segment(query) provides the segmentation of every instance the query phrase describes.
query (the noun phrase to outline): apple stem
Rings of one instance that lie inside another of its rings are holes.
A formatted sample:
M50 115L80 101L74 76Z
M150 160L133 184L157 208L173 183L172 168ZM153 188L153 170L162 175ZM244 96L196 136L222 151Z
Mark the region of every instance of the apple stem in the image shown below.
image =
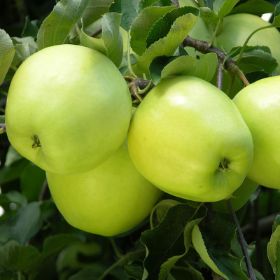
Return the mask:
M249 85L249 82L244 74L241 69L237 66L235 61L231 58L224 52L220 49L216 47L213 46L206 41L195 39L188 36L187 36L182 43L183 47L189 46L194 48L200 52L205 54L206 53L215 53L222 64L226 70L233 73L239 77L245 86Z
M237 230L239 241L242 251L244 256L248 274L250 280L256 280L256 278L254 270L249 256L247 248L248 248L248 245L245 239L240 226L238 219L234 210L231 203L231 199L227 200L227 205L230 212L235 223Z
M2 134L6 132L6 125L4 124L0 124L0 134Z
M222 61L219 60L218 66L217 77L217 87L220 89L222 89L223 79L223 65Z

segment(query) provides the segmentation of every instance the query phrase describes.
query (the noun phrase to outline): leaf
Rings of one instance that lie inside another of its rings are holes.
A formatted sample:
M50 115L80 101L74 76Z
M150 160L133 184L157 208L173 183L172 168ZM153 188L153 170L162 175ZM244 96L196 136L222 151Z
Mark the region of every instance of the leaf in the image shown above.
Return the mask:
M69 280L89 280L98 279L99 276L104 272L105 268L103 265L97 264L92 264L91 267L85 268L81 270L75 274L70 277Z
M137 65L139 72L149 74L149 67L152 62L156 57L161 56L168 56L172 55L181 43L196 22L196 17L193 13L189 13L176 19L170 30L166 36L153 43L143 54L143 55L139 57Z
M278 265L278 264L280 257L280 225L278 225L273 232L271 236L270 240L267 245L267 254L268 258L273 270L273 272L279 274L280 272Z
M15 223L11 228L11 235L12 239L17 240L19 243L24 244L28 241L39 231L41 226L40 221L40 203L38 202L32 202L19 209L16 219Z
M39 29L37 39L38 48L42 49L49 46L61 44L65 42L68 35L76 23L81 17L88 4L89 0L60 0L55 6L53 10L49 15L49 16L45 18Z
M110 11L113 12L117 12L122 14L122 18L121 25L124 29L128 31L129 30L132 23L137 16L138 14L138 9L139 1L141 0L115 0L113 5L111 7Z
M37 260L40 255L38 251L35 247L28 245L29 246L24 246L20 245L15 241L11 241L0 247L0 268L7 271L11 271L18 272L18 271L27 272L31 270L35 266L35 262L33 261Z
M216 54L212 53L208 53L210 54L201 55L199 59L189 56L181 56L177 58L165 66L161 73L161 79L166 78L171 76L184 75L188 75L195 76L210 82L213 79L217 69L218 61Z
M193 266L189 265L185 265L187 266L181 267L179 266L172 270L172 276L174 276L176 280L203 280L205 279L200 271L196 270Z
M245 74L248 73L257 72L261 71L266 73L269 74L273 72L278 65L277 60L274 58L272 56L269 48L265 46L250 46L252 47L247 46L244 51L242 55L242 58L238 60L237 64ZM232 48L231 53L234 53L235 57L240 51L242 47Z
M220 0L215 0L213 6L214 10L220 19L221 19L230 13L234 7L240 0L226 0L228 1Z
M205 23L205 24L207 27L208 28L214 32L219 21L219 18L217 14L211 9L206 7L202 7L201 9L200 7L200 16L203 20Z
M274 14L273 22L272 24L276 27L280 27L280 2L275 5Z
M196 214L201 215L197 208L193 208L185 204L178 204L171 208L170 208L161 224L154 228L155 229L145 231L141 236L141 241L146 248L146 257L144 261L145 269L143 279L157 279L159 274L161 265L165 262L170 258L174 256L178 256L184 254L188 249L183 247L184 241L184 237L183 233L188 222L192 221L196 216ZM167 271L172 267L172 263L169 263L165 265L167 270ZM186 244L188 244L188 240L185 240Z
M271 3L267 1L263 0L249 0L247 1L243 3L243 2L236 6L232 11L232 13L246 13L255 14L260 16L265 13L272 13L274 9L274 5Z
M161 17L154 23L149 31L146 41L147 43L147 47L148 47L155 42L167 35L176 19L186 14L191 13L195 15L198 15L198 11L196 8L190 7L181 7L183 8L179 8L172 10Z
M227 215L220 214L215 216L207 217L199 226L195 226L192 235L192 241L195 249L203 261L216 273L226 279L233 280L246 280L248 279L246 274L243 270L243 257L239 257L235 256L231 253L231 243L235 235L235 225L229 220Z
M176 8L174 7L171 6L167 7L148 7L141 11L141 12L132 23L130 34L131 34L131 47L135 53L139 54L140 55L144 52L147 46L147 42L146 42L149 31L153 24L162 16L168 12Z
M195 1L191 0L180 0L178 1L179 3L179 7L188 6L194 7L198 8L198 5Z
M2 84L8 71L10 67L15 53L15 49L13 45L13 43L9 35L2 29L0 29L0 85Z
M89 0L87 5L83 13L82 18L83 23L84 27L85 28L92 23L98 19L103 15L108 12L110 7L114 1L115 0Z

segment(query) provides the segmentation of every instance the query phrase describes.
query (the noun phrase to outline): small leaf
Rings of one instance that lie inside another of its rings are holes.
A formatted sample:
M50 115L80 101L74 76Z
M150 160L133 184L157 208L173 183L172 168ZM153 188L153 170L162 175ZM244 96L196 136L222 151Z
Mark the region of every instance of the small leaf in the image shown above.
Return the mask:
M135 52L139 55L141 55L145 50L147 46L147 41L146 41L149 31L154 23L162 16L168 12L176 8L174 7L168 6L170 7L148 7L141 11L141 12L138 16L134 21L131 27L131 32L130 30L131 38L131 46L134 52Z
M53 10L49 15L49 16L45 18L39 29L37 38L38 48L41 49L49 46L61 44L65 42L67 37L72 29L76 23L81 17L88 4L89 0L60 0L55 6Z
M271 3L267 1L263 0L249 0L247 1L243 3L243 2L237 5L232 11L232 13L246 13L255 14L260 16L265 13L272 13L274 9L274 5Z
M13 60L14 55L15 53L15 49L13 45L13 43L9 35L2 29L0 29L0 85L2 84L8 71Z
M274 273L280 273L280 270L277 270L277 265L279 261L280 257L280 249L279 245L280 241L280 225L278 225L272 234L267 246L267 253L269 261L272 267Z
M228 1L220 0L215 0L214 3L214 10L220 19L221 19L230 13L234 7L240 0L226 0Z
M237 63L238 65L244 73L258 72L262 71L268 74L272 73L278 65L276 59L272 57L271 53L269 48L265 46L247 46L244 51L241 59L239 59ZM231 53L234 53L235 57L240 51L242 47L232 48Z
M40 255L38 251L35 247L28 245L30 246L24 246L20 245L15 241L11 241L0 247L0 268L4 270L18 272L18 271L27 272L31 270L35 266L35 262L38 258Z
M202 7L201 9L200 7L200 16L203 20L208 28L214 32L219 21L219 18L217 14L211 9L206 7Z
M149 67L152 62L156 57L161 56L171 56L175 51L192 28L196 21L196 17L193 13L189 13L176 19L169 32L165 37L160 39L152 44L143 54L143 55L139 57L138 61L137 66L139 72L149 74Z
M212 53L208 53L210 54L201 55L199 60L190 56L181 56L171 62L164 67L161 74L161 78L165 78L170 76L183 75L187 75L196 76L209 82L213 79L217 69L218 61L216 54Z
M274 10L274 15L273 22L272 24L276 27L280 27L280 3L277 3Z

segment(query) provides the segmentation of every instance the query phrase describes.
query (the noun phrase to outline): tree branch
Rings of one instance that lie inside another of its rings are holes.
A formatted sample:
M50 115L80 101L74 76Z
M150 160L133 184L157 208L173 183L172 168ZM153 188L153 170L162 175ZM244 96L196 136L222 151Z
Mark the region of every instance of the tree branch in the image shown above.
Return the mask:
M249 81L247 79L244 74L236 64L236 62L232 59L224 52L221 49L211 46L208 42L191 38L191 37L187 36L184 40L182 44L185 48L187 46L195 48L197 50L202 53L215 53L220 61L223 63L225 69L233 73L239 77L245 86L249 85Z
M254 270L247 250L248 246L243 234L237 217L235 212L233 208L230 200L227 200L227 205L230 212L237 228L237 231L241 248L244 256L248 274L250 280L256 280L256 278Z

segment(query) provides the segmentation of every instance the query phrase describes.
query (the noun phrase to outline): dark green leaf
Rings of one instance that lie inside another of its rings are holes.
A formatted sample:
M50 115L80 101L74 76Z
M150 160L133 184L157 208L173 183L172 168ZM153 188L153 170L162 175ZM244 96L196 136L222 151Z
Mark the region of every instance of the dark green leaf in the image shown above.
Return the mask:
M13 45L13 43L9 35L2 29L0 29L0 85L2 84L9 69L13 59L15 53L15 49Z
M273 22L272 24L276 27L280 27L280 3L279 3L275 6L274 15Z
M38 48L41 49L49 46L61 44L65 43L67 37L72 29L76 23L81 17L88 4L89 0L60 0L55 6L53 10L47 18L45 18L39 30L37 38Z
M148 7L143 10L134 21L131 27L131 46L134 51L139 55L141 55L145 50L147 46L147 38L149 31L154 23L161 17L168 12L176 8L174 7L168 6L170 7Z
M274 5L271 3L267 1L263 0L249 0L244 2L243 2L236 6L232 11L232 13L246 13L255 14L260 16L265 13L272 13L274 9Z
M204 278L201 272L197 270L193 267L190 265L186 265L186 267L176 267L176 268L172 270L172 276L174 276L174 279L179 280L204 280Z
M272 57L271 53L269 48L265 46L255 46L253 47L246 47L242 55L242 58L238 60L238 65L244 73L259 72L264 72L268 74L272 73L278 65L276 59ZM236 55L240 52L241 48L238 47L231 50Z
M129 30L132 23L137 16L138 12L138 8L139 2L141 0L115 0L113 5L111 7L110 11L115 12L117 12L122 14L122 18L121 25L125 30Z
M38 258L40 256L38 251L35 247L31 246L23 246L14 241L11 241L6 244L0 247L0 268L7 271L13 271L17 272L18 271L27 272L31 270L35 265L35 262Z
M24 244L32 238L39 230L41 225L40 220L40 203L38 202L31 202L31 203L19 209L16 219L15 224L12 226L11 231L11 236L13 239L18 241L19 243Z
M173 55L175 51L192 28L196 21L196 17L193 13L189 13L176 19L171 28L168 34L164 37L155 42L144 52L142 56L139 57L136 69L137 72L149 74L149 67L152 62L156 57L163 56L169 56Z
M90 266L92 267L85 268L81 270L77 273L69 278L69 280L89 280L98 279L99 276L102 275L102 274L105 269L106 268L102 265L98 264L94 264Z
M184 231L186 226L191 220L195 219L198 210L197 208L193 208L185 204L179 204L171 208L170 208L161 224L160 224L152 230L148 230L143 233L141 237L141 242L145 245L147 254L146 258L144 262L145 270L144 275L146 276L142 279L157 279L160 269L161 265L165 262L171 257L184 254L187 248L184 248Z
M173 10L167 13L160 18L154 23L149 31L146 41L148 47L154 43L168 34L172 26L176 19L184 15L191 13L195 15L198 15L198 11L196 8L192 7L182 7Z
M267 249L267 253L269 261L275 274L276 274L276 272L280 273L280 269L279 271L277 271L278 261L279 263L280 252L279 243L278 245L280 238L280 226L278 225L275 229L271 236L269 243L268 241Z

